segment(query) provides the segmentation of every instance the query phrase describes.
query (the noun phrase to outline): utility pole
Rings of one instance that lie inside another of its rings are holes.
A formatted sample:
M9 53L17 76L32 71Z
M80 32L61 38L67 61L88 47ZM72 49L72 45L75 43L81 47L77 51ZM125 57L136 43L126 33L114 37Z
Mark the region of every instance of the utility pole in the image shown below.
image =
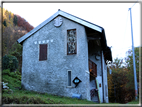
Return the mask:
M130 16L131 28L131 34L132 40L132 44L133 58L133 67L134 73L134 77L135 91L135 100L137 100L138 91L137 90L137 80L136 71L135 58L134 46L133 37L133 32L132 21L132 17L131 8L129 8L130 12Z

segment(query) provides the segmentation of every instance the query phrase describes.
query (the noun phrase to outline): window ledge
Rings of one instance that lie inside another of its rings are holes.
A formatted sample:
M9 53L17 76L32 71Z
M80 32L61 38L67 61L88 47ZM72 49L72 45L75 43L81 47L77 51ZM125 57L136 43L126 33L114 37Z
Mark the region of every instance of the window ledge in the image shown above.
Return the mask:
M65 88L75 88L72 86L68 86Z

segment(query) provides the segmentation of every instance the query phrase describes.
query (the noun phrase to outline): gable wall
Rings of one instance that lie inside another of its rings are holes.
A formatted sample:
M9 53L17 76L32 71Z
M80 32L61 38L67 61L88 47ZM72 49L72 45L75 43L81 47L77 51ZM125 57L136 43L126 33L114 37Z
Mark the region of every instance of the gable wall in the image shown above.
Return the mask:
M87 39L84 27L67 19L62 17L63 19L63 24L59 27L55 27L54 25L54 21L51 21L37 32L23 42L23 52L22 73L22 85L25 89L54 94L59 95L67 96L71 97L73 93L80 94L82 94L82 98L85 99L90 99L89 91L88 86L89 88L89 74L86 73L86 69L88 72L88 46ZM77 37L77 54L75 55L67 55L67 30L69 30L70 29L76 29ZM47 60L43 61L39 61L39 43L48 43L48 52ZM75 89L74 86L76 86L72 83L73 88L68 88L67 85L67 71L69 70L73 71L72 72L71 82L76 76L82 81Z

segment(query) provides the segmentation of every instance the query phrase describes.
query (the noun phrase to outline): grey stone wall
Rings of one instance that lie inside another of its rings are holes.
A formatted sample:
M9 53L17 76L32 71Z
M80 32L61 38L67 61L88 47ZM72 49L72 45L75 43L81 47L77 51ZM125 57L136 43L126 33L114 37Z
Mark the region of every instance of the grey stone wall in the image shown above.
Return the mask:
M78 24L63 17L63 24L59 27L55 27L53 21L50 22L30 37L23 42L23 48L22 75L22 85L25 89L54 94L58 95L71 97L73 93L80 94L81 94L83 99L87 99L90 100L89 85L89 74L85 72L88 71L88 46L87 39L84 26ZM77 54L73 55L67 55L67 30L69 30L70 29L76 29L77 35ZM39 44L48 44L48 51L47 60L43 61L39 61ZM73 87L75 86L72 82L72 87L67 87L67 72L68 70L72 70L71 81L77 76L82 82L75 88Z

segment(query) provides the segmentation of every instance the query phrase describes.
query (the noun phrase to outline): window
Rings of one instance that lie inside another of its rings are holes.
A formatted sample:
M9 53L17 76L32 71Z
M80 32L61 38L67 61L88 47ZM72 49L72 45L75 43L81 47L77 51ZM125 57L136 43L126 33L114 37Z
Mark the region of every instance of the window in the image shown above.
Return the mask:
M76 29L71 29L73 30L67 30L67 55L76 54L77 52L77 46L76 33Z
M97 77L97 66L94 62L89 59L89 68L90 74L96 77Z
M47 60L47 44L40 44L39 47L39 61Z
M68 86L71 86L71 71L68 71Z

